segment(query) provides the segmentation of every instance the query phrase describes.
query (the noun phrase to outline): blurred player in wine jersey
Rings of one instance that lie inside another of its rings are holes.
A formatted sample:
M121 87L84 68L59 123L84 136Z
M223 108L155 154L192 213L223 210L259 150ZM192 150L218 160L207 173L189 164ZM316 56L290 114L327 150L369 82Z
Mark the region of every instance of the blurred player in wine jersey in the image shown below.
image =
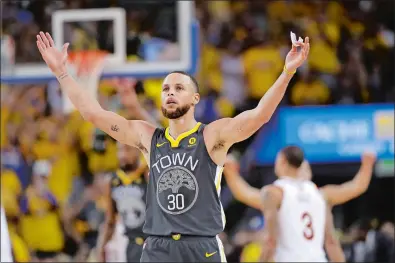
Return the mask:
M368 152L363 155L361 168L353 180L339 185L327 185L318 189L311 181L312 174L309 164L304 158L302 150L294 145L281 150L276 159L275 169L276 175L280 178L271 185L265 187L261 190L250 186L239 174L237 162L230 156L224 170L227 183L236 199L252 207L263 211L266 223L265 227L262 260L267 261L273 259L277 262L291 261L320 262L326 261L324 247L331 262L344 262L344 255L334 232L333 220L331 212L331 206L342 204L361 195L367 189L372 175L372 171L376 156Z

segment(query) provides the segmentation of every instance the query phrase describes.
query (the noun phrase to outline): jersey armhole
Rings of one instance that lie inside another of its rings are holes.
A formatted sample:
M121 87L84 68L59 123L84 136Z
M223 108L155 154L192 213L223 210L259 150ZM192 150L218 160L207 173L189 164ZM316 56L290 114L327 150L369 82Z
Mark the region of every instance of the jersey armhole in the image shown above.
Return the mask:
M282 206L285 195L283 194L285 193L284 189L281 185L277 184L275 182L270 185L272 186L280 191L282 196L280 204L278 208L279 212Z
M327 198L322 190L322 187L319 187L315 185L316 186L319 193L327 205L329 205L328 199Z
M282 206L284 198L284 190L281 186L277 185L272 185L281 192L281 201L279 205L278 210L280 210Z
M207 125L202 123L200 127L199 126L198 135L202 138L205 151L206 155L207 153L208 158L213 165L217 167L224 168L224 165L219 165L214 162L214 161L211 157L204 138L204 130L206 126Z

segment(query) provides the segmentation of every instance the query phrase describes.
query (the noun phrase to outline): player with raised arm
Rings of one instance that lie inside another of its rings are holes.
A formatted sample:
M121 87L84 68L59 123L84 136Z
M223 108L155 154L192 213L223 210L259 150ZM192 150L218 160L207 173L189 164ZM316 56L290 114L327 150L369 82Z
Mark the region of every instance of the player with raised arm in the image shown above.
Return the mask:
M334 231L333 220L331 211L331 207L347 202L363 194L367 189L371 180L372 172L375 161L375 156L369 152L365 152L362 156L362 164L357 174L352 180L340 185L328 185L324 186L319 189L327 203L325 237L324 246L331 262L344 262L344 255ZM245 204L256 209L260 210L264 209L262 195L262 190L251 186L241 177L238 171L238 163L230 154L228 160L225 166L224 172L227 184L236 199ZM311 180L312 176L311 168L307 160L304 160L298 172L298 179L303 180ZM279 162L280 158L277 158L276 162L276 166L280 166Z
M269 121L284 95L289 82L298 68L307 58L309 51L309 38L294 44L287 55L283 72L254 109L246 111L233 118L224 118L206 125L197 122L194 117L194 109L200 98L198 84L193 77L183 72L171 72L163 81L161 97L161 109L165 117L169 119L169 127L165 129L158 128L144 121L136 120L128 120L112 112L104 110L97 101L89 97L84 90L69 74L66 68L68 43L64 45L61 51L57 50L50 35L41 32L37 37L37 45L43 58L60 83L63 90L84 118L120 142L138 148L144 155L150 169L147 199L146 221L143 228L144 233L149 236L145 242L141 259L142 262L163 261L175 261L179 262L192 261L210 261L217 262L226 260L223 251L223 247L217 235L224 230L225 220L223 210L219 199L221 175L226 158L228 149L235 143L245 140L258 130L264 124Z

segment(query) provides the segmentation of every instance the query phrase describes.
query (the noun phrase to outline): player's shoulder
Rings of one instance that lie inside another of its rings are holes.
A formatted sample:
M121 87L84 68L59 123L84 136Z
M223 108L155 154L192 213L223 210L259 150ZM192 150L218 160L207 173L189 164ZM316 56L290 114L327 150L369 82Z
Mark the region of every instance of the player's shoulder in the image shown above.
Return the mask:
M309 180L304 180L303 183L304 185L312 189L313 190L318 191L320 190L318 186L313 182Z
M275 184L269 184L271 185L267 185L261 188L261 195L263 200L267 199L276 200L282 200L283 196L283 188Z
M216 120L208 124L203 125L203 135L207 138L216 138L219 134L222 129L226 126L231 118L222 118L217 120Z
M154 125L147 121L143 120L129 120L129 128L135 131L138 131L143 138L151 138L160 127L158 127L155 125Z
M219 130L225 126L232 118L223 118L216 120L206 125L206 129L204 130Z

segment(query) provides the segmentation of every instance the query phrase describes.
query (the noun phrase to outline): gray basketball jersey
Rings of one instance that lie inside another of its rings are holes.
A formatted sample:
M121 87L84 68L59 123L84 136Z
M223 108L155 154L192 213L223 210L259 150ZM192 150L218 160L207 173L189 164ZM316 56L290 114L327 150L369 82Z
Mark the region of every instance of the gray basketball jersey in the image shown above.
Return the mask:
M145 217L146 207L145 203L146 199L146 192L147 184L145 180L144 175L137 172L134 172L127 174L121 170L119 170L112 174L111 183L111 195L113 202L113 207L119 214L125 227L125 234L128 238L139 237L143 236L142 228L144 223Z
M148 185L146 219L143 230L146 235L166 235L177 234L207 236L214 236L223 231L225 224L225 218L219 197L221 180L223 167L218 166L213 162L208 153L203 136L204 125L198 123L193 129L180 135L176 140L169 135L169 129L156 129L152 139L150 157L150 177Z

